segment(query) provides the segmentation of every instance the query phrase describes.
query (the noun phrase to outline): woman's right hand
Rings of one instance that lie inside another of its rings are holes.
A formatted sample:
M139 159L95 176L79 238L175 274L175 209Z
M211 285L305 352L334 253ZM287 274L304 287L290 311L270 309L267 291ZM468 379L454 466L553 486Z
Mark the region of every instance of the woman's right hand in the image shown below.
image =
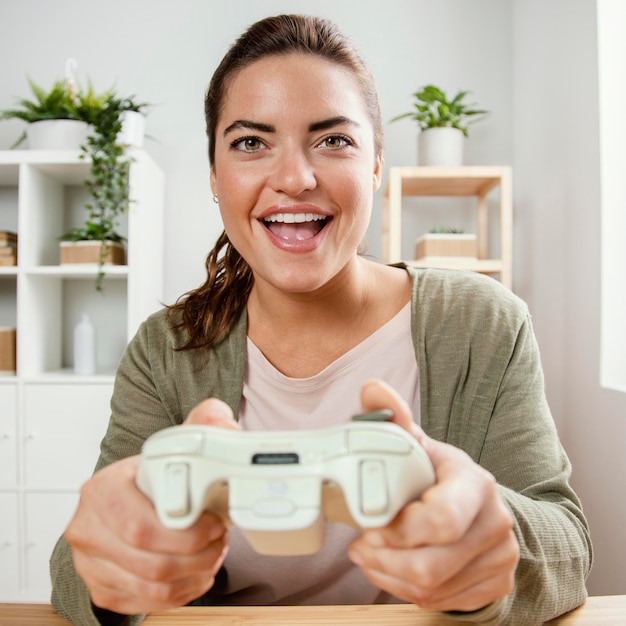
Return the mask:
M206 512L188 529L168 529L159 522L152 503L134 484L139 457L135 456L114 463L95 473L82 487L79 505L64 535L72 549L75 568L89 590L92 602L95 606L122 614L141 614L185 605L210 589L227 553L228 537L225 525L217 516ZM238 429L229 407L219 400L209 399L198 405L184 423L210 424L233 429Z

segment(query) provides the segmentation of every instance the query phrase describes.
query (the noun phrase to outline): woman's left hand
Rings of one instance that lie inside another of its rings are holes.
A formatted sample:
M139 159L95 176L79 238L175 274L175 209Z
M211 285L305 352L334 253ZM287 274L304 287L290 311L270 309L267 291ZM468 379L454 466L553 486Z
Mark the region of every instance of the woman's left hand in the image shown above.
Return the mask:
M515 571L519 558L519 545L513 530L513 517L500 496L493 476L471 460L468 455L456 447L431 439L414 423L408 406L393 389L378 380L363 386L362 402L365 412L389 407L394 413L393 421L412 433L424 448L434 466L437 482L423 494L419 500L406 505L390 524L383 528L366 530L360 538L351 544L349 554L354 563L360 566L371 583L400 599L430 609L444 611L471 611L479 609L510 593L513 588Z

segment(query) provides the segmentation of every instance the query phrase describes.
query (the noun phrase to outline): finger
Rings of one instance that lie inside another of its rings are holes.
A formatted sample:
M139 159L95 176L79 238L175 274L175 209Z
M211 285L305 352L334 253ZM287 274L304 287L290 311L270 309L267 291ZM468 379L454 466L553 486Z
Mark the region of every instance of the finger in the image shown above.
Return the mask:
M432 608L444 602L449 603L458 603L460 598L465 596L468 600L470 590L482 589L482 594L489 590L494 596L481 598L479 607L507 594L513 589L516 567L519 560L519 545L512 530L509 535L503 540L494 545L488 550L483 552L460 571L441 585L434 585L429 589L425 586L420 587L426 592L424 598Z
M362 567L387 573L403 580L410 581L418 587L430 591L451 586L454 591L474 583L486 575L493 576L493 567L503 567L514 568L519 557L519 547L512 529L512 523L507 515L501 517L490 507L486 507L467 534L459 541L450 545L430 545L418 548L410 548L372 547L367 538L354 541L351 547L351 553L358 552L357 558Z
M222 536L211 542L203 549L195 553L185 555L179 554L152 552L133 548L117 542L105 555L107 559L111 560L127 571L143 579L158 582L172 582L188 576L210 572L214 569L214 565L219 559L228 543L228 534L223 534ZM177 531L181 534L187 531Z
M519 556L519 547L512 531L511 536L484 552L460 571L448 578L449 574L423 565L427 562L434 563L442 556L443 548L426 548L407 550L379 549L376 559L363 560L361 551L356 559L369 581L400 599L425 607L440 610L474 610L467 608L467 601L476 602L475 608L479 608L509 593L513 589L515 571ZM480 591L481 595L472 596L469 590ZM352 559L355 555L351 546L350 555ZM453 560L455 551L448 550Z
M171 581L194 574L209 571L220 556L228 542L228 536L222 523L216 518L207 514L208 526L197 524L189 529L181 530L164 529L151 534L157 540L147 543L142 534L142 541L136 541L133 531L129 542L127 534L116 532L99 520L87 517L71 523L65 534L75 554L82 554L86 558L115 563L119 567L141 578L152 580ZM166 536L168 540L160 540L160 535ZM167 547L167 551L158 551L163 546ZM177 551L177 542L182 547ZM145 544L142 548L136 544ZM189 535L197 535L190 539Z
M385 382L381 380L376 379L364 383L361 390L361 403L362 407L365 412L389 409L393 412L393 417L390 421L399 425L410 433L415 434L421 430L415 423L408 403L389 385Z
M120 555L129 548L167 554L194 554L204 549L211 543L224 535L225 527L219 516L204 512L189 530L183 531L167 528L160 523L151 500L137 489L135 479L138 457L129 457L106 467L97 472L82 486L79 505L76 514L64 534L71 545L103 555L109 554L112 549L118 548Z
M504 529L512 527L512 517L499 495L494 477L488 472L474 463L465 454L450 446L441 443L448 449L448 457L444 460L437 458L434 464L437 475L437 483L425 491L418 500L407 504L387 526L375 529L366 530L363 535L363 539L373 546L403 547L408 548L426 545L447 545L460 541L467 533L483 510L487 508L481 519L485 519L487 530L494 524L501 524Z
M408 581L398 579L387 574L376 571L363 570L366 577L373 585L389 593L393 596L408 603L427 609L439 611L476 611L492 603L505 596L512 591L513 583L503 583L501 576L497 576L483 581L476 585L469 587L458 594L443 598L431 599L428 594L418 589Z
M498 574L490 578L486 579L475 585L468 587L456 594L439 598L425 598L420 601L420 605L424 608L440 611L476 611L508 595L514 589L514 572L506 577Z
M239 430L239 426L234 418L232 410L228 404L216 398L209 398L198 404L189 414L183 423L188 424L212 425L233 430Z
M76 549L73 554L76 571L87 584L94 602L99 606L124 613L132 606L132 613L143 612L174 606L179 606L207 591L213 584L215 576L222 565L228 550L226 539L213 543L208 549L196 555L174 558L168 555L149 554L130 549L123 560L111 560L111 555L100 557Z
M148 581L131 574L109 562L96 562L93 569L97 576L88 581L91 599L95 605L123 614L131 614L146 613L184 605L207 592L214 584L216 571L207 571L201 574L180 579L174 582Z

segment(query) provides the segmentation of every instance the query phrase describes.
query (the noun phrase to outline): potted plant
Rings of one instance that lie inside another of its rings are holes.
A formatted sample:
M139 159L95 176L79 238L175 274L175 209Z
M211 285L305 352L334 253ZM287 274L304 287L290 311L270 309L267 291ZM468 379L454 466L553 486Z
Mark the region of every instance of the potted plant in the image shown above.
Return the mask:
M410 118L416 121L421 132L418 137L418 165L445 166L458 166L463 164L463 143L468 134L469 125L483 118L489 111L476 108L475 104L467 104L464 99L472 92L460 91L450 100L443 90L433 85L426 85L413 94L415 110L393 117L392 122L405 118Z
M0 120L19 119L28 123L27 127L11 148L16 147L28 138L30 149L78 149L85 142L89 132L89 125L93 124L110 95L110 91L97 95L90 82L87 89L77 88L73 81L55 81L49 90L45 90L30 79L28 81L33 95L32 99L23 98L18 101L20 108L9 109L0 112Z
M101 290L105 264L125 264L124 238L117 232L119 218L129 208L128 179L130 159L125 150L128 145L140 147L143 141L145 102L138 102L132 97L119 98L111 88L98 95L89 80L87 89L79 88L70 73L66 81L55 81L51 89L46 91L29 79L34 98L19 100L20 108L0 112L0 119L20 119L28 123L27 129L12 147L18 146L28 135L30 148L81 149L81 157L90 161L89 175L84 182L91 199L85 206L89 216L83 226L70 229L60 237L60 263L98 263L96 289ZM47 122L76 124L83 128L72 144L66 137L59 143L42 145L33 140L33 129Z
M120 216L128 211L130 203L128 184L128 176L131 159L120 141L124 115L129 111L139 114L148 104L136 102L133 98L119 98L110 91L107 99L93 121L93 130L82 147L82 158L89 158L91 163L88 177L84 182L90 194L90 201L84 206L88 213L88 218L83 226L72 228L60 237L60 263L98 263L98 272L96 282L96 289L101 291L105 264L125 264L124 238L117 231Z
M428 233L419 238L416 243L416 260L428 261L434 258L477 259L477 239L475 234L465 234L463 230L452 227L441 227L433 229Z

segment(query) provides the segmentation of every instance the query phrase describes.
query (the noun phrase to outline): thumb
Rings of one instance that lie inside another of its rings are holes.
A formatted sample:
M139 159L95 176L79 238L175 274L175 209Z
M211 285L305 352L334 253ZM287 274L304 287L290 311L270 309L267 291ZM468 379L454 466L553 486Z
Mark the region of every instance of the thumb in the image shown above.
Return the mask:
M230 406L224 402L216 398L210 398L203 401L194 407L188 415L184 422L187 425L191 424L196 425L209 425L234 430L240 430L239 426L235 420Z
M419 426L414 422L411 410L408 404L398 393L398 392L385 382L381 380L376 379L366 382L361 389L361 402L363 410L367 412L385 409L390 409L393 413L393 417L389 421L400 426L411 434L422 444L428 438Z

